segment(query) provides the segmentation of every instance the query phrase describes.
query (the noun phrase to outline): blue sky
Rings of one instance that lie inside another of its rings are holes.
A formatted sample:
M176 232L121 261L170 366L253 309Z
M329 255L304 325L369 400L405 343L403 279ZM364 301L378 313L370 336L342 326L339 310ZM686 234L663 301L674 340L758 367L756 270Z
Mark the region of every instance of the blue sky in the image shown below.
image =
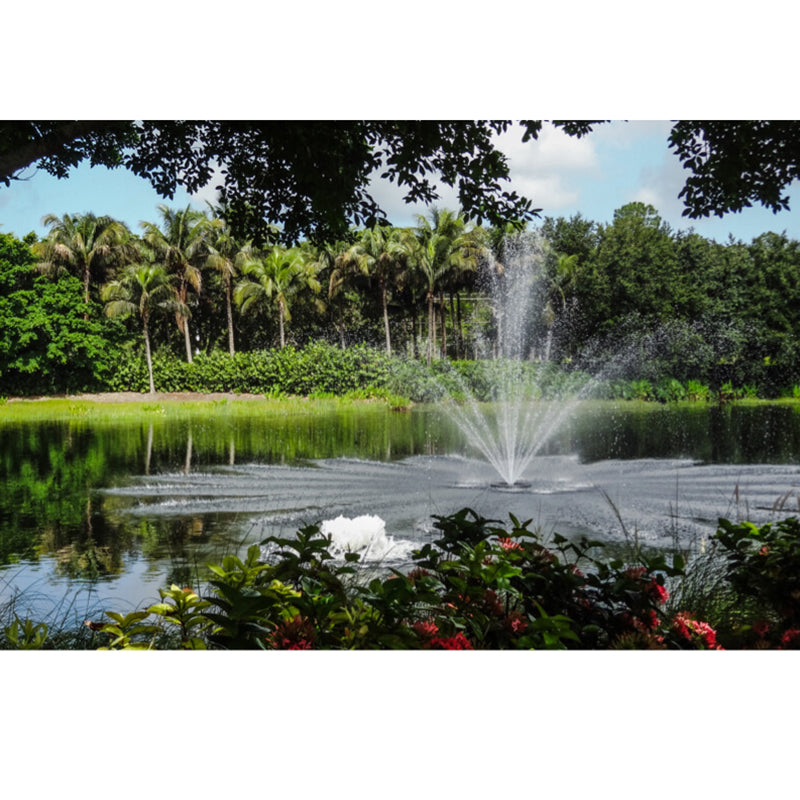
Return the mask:
M692 221L681 216L682 206L677 196L684 182L683 171L676 157L669 150L666 143L671 123L665 121L608 122L583 139L568 137L552 126L546 126L537 142L522 144L518 132L508 132L497 141L511 161L511 186L542 208L542 216L569 217L576 213L603 224L612 221L614 211L630 201L650 202L673 229L693 228L701 235L724 242L731 235L747 242L764 231L786 232L790 237L800 239L800 216L796 210L774 213L760 206L723 217ZM138 233L141 220L158 221L156 207L161 202L178 208L191 204L204 210L206 201L216 199L211 185L192 198L181 189L172 200L161 198L147 182L122 169L113 170L84 164L73 170L68 179L59 180L40 170L27 170L26 180L14 182L10 187L0 186L0 230L21 236L32 230L41 236L47 232L40 220L45 214L84 213L108 214L123 221ZM406 206L397 187L376 182L372 189L395 225L414 224L414 214L426 212L423 206ZM457 208L455 192L444 186L440 206ZM789 202L795 208L800 205L800 192L795 184Z

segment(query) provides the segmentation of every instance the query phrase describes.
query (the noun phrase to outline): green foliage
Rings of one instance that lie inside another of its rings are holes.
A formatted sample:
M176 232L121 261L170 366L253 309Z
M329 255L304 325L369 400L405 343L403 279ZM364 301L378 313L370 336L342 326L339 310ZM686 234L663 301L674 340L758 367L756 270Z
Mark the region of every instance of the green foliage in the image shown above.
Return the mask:
M26 245L5 234L0 234L0 385L4 394L26 394L87 391L95 389L110 371L114 358L113 342L116 336L116 329L99 322L95 306L84 303L82 283L78 278L65 275L55 282L34 272L32 255Z
M48 636L49 630L48 625L44 623L35 623L29 619L21 620L16 616L11 624L3 629L5 640L12 649L23 650L41 650Z
M181 588L173 584L168 590L160 589L159 593L163 602L149 607L148 612L159 616L166 622L178 627L180 634L180 649L206 649L205 642L201 635L211 624L209 620L203 617L201 612L212 604L208 600L203 600L188 587Z
M209 606L214 610L202 612L204 616L213 626L208 639L212 645L226 649L238 649L265 648L269 639L279 625L296 617L298 612L293 603L301 594L268 573L270 568L259 560L260 549L256 544L248 549L245 562L234 556L227 556L220 565L209 565L214 577L209 581L214 593L208 599Z
M111 622L86 624L111 639L102 649L483 649L644 649L799 648L800 640L800 521L795 517L762 526L721 520L709 551L694 558L688 568L680 555L634 553L630 559L605 555L603 542L552 535L548 540L511 514L507 526L464 508L456 514L434 518L438 537L415 551L408 571L363 569L357 553L336 560L330 553L330 541L317 526L306 526L293 537L270 537L260 545L252 545L243 559L231 555L211 566L207 598L175 585L160 591L162 602L128 614L106 612ZM48 625L16 618L3 630L3 647L40 650L48 638Z
M710 398L711 393L709 387L691 378L686 384L686 398L691 401L697 402L706 401Z
M654 389L655 398L661 402L677 402L686 399L687 393L681 382L673 378L662 378Z
M330 554L330 540L315 526L304 527L292 538L270 537L264 541L266 559L258 545L250 546L244 561L232 555L211 567L210 595L201 601L192 591L174 586L160 593L165 602L130 615L109 614L115 622L101 628L114 637L111 648L152 647L160 628L143 622L151 612L180 630L180 647L208 646L230 649L531 649L605 648L624 645L631 636L654 647L682 646L668 631L656 632L664 622L661 606L667 594L664 579L681 575L683 566L678 558L670 566L663 557L641 558L635 567L616 559L605 561L598 553L603 544L583 539L573 543L556 534L550 547L528 525L511 516L511 530L466 508L451 516L434 518L440 537L413 553L414 567L405 573L393 569L380 578L361 571L357 553L338 561Z
M727 520L720 520L715 539L723 546L727 559L726 569L728 578L734 590L744 597L756 598L762 610L780 621L783 631L800 628L800 521L795 516L775 523L769 523L760 527L748 522L735 524Z
M150 611L136 611L125 614L108 611L104 613L113 621L99 626L99 631L112 637L110 643L97 649L102 650L145 650L154 649L157 635L161 632L159 625L144 622L150 615Z

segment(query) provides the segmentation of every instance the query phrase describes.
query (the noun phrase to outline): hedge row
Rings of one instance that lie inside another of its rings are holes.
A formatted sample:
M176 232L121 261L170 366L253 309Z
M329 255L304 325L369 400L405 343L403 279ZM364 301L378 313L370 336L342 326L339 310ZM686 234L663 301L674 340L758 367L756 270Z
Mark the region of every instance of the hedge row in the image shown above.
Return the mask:
M507 360L473 361L436 360L429 369L423 362L399 357L389 357L382 351L359 345L343 349L320 341L299 349L290 346L280 350L241 352L232 356L223 352L198 354L192 365L169 353L159 353L154 356L154 378L157 392L229 392L284 396L394 395L418 402L435 402L448 395L458 398L469 395L486 402L509 396L504 388L510 384L530 398L556 398L581 392L587 397L606 399L673 401L720 401L761 396L756 386L733 388L729 382L715 389L692 379L684 384L667 377L654 384L645 379L593 381L587 372L567 369L552 363ZM140 354L130 353L123 356L105 382L107 391L147 392L148 382L145 361Z

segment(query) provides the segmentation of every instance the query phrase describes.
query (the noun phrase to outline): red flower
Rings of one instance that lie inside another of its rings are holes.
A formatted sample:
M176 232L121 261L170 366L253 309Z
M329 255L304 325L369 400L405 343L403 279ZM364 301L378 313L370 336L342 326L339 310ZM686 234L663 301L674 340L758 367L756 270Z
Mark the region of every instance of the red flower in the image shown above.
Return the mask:
M679 612L673 620L673 627L678 634L689 641L695 641L698 639L709 649L723 649L716 643L716 633L712 627L705 622L693 619L684 612Z
M528 626L528 622L519 611L512 611L506 616L505 623L506 627L514 634L519 634L524 633Z
M470 650L474 649L469 641L461 631L453 636L445 638L438 637L431 640L431 648L435 649L454 650Z
M634 629L644 632L649 632L656 629L660 623L656 611L652 609L641 611L639 618L630 618L630 615L626 615L626 620Z
M508 550L521 550L522 546L517 542L513 540L509 537L498 537L498 543L503 549Z
M409 572L407 576L413 585L418 579L429 575L429 572L422 568L417 567L413 569Z
M416 622L412 625L412 629L417 633L417 635L424 639L430 639L439 633L437 624L431 620L422 620Z
M800 649L800 629L794 628L788 630L781 636L781 647L787 649Z
M290 620L284 620L278 624L272 634L266 637L267 643L275 649L286 650L302 650L311 649L314 633L313 623L299 615Z
M663 605L669 597L668 591L664 586L657 582L656 578L653 578L648 588L648 592L653 596L656 602Z
M294 650L307 650L312 649L312 645L308 640L302 639L291 641L287 639L283 639L280 645L277 646L277 649Z

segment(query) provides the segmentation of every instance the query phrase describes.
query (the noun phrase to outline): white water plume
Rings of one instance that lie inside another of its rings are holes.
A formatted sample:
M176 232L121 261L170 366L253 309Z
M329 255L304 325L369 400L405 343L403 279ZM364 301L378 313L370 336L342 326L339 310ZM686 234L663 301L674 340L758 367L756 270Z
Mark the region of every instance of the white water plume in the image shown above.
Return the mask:
M385 521L377 515L363 515L351 518L340 515L333 519L324 520L320 525L321 534L331 537L330 553L336 558L344 558L346 553L358 553L363 561L378 561L407 558L418 545L406 540L397 540L386 534Z
M495 336L481 343L482 358L495 357L487 368L486 383L492 387L495 401L491 407L479 401L455 372L451 370L451 378L459 387L459 401L447 403L447 412L465 435L468 442L480 452L507 485L514 485L543 446L569 417L588 389L591 381L583 380L556 391L549 389L547 399L538 376L546 376L552 338L553 313L550 308L550 325L542 341L537 341L536 330L549 307L545 291L548 244L538 232L525 232L505 238L500 254L489 271L488 284ZM543 360L530 365L536 352ZM570 383L562 376L562 383Z

